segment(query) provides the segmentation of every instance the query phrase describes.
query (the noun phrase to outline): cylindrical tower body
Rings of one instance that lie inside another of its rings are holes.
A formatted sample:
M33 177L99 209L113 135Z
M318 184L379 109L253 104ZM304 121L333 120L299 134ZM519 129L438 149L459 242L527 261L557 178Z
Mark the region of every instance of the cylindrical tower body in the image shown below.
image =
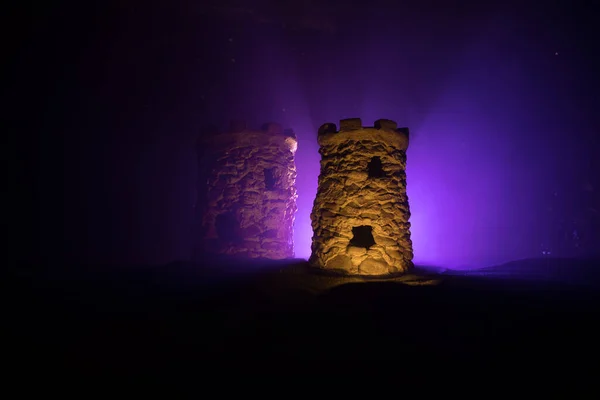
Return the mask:
M205 254L215 254L249 258L284 259L294 257L293 236L293 227L297 204L295 155L297 140L292 130L283 130L279 124L265 124L261 130L247 130L244 123L232 123L230 131L200 138L198 149L199 164L198 213L197 247L195 259L200 259Z
M311 217L313 231L311 265L318 268L357 275L383 275L405 272L411 268L413 255L409 221L410 213L406 189L406 151L408 147L408 128L398 128L393 120L377 120L374 127L363 127L360 118L340 120L340 130L332 123L322 125L318 133L318 142L320 146L321 164L317 193Z

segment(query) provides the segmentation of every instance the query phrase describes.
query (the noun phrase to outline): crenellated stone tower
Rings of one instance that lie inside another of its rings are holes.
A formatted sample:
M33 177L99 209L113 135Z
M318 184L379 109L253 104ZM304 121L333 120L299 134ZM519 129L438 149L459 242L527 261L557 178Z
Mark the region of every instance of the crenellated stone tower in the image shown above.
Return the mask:
M291 130L283 130L280 125L272 123L266 124L259 130L248 130L244 121L233 121L228 132L202 135L198 143L198 158L199 162L197 216L197 245L195 258L200 260L203 254L215 254L249 258L286 259L294 257L293 236L293 227L297 204L295 154L297 147L297 138Z
M406 192L406 152L409 142L408 128L397 128L396 122L383 119L375 121L374 127L363 127L360 118L340 120L340 130L331 122L321 126L318 133L318 142L320 146L321 164L317 193L311 217L313 231L311 265L318 268L356 275L383 275L405 272L412 267L413 251L410 237L409 204Z

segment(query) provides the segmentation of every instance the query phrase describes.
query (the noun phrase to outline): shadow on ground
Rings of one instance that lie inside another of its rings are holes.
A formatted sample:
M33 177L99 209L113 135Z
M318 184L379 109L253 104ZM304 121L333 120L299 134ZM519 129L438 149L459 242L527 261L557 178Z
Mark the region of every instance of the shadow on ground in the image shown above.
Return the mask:
M11 332L17 337L21 352L39 360L50 360L62 368L124 370L162 368L175 362L205 363L260 360L316 360L393 359L405 361L424 357L438 363L451 363L463 359L490 361L525 359L540 361L545 357L570 359L597 354L600 330L596 321L600 308L598 262L569 260L525 260L475 271L432 273L417 268L413 274L388 280L373 278L348 278L312 273L303 260L243 262L207 259L204 265L173 263L165 266L111 267L78 265L47 269L44 273L23 267L18 272L18 284L13 286Z

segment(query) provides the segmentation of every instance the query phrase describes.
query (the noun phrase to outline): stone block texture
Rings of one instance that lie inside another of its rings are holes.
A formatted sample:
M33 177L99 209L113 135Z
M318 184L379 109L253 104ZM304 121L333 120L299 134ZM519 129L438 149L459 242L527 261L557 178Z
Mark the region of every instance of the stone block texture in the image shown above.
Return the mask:
M313 233L310 263L313 267L355 275L387 275L405 272L412 268L413 251L410 236L410 211L406 188L406 152L409 143L408 128L398 128L394 121L384 119L376 121L373 127L363 127L360 119L354 118L340 121L340 130L332 123L326 123L320 127L318 134L319 151L321 155L321 164L317 193L311 216Z
M263 125L262 129L253 130L247 129L243 121L233 121L228 132L201 135L198 145L199 173L197 210L199 223L196 259L201 258L202 254L215 254L249 258L286 259L294 257L293 228L297 205L295 154L297 147L297 140L292 130L283 130L280 125L272 123Z

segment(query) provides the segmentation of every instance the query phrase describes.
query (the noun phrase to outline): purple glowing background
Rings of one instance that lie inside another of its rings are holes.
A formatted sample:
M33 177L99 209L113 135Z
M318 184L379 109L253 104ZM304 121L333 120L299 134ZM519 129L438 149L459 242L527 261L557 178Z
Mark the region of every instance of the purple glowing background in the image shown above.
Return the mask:
M272 55L283 55L277 64L280 68L270 73L264 83L268 93L274 93L275 103L283 108L272 115L297 129L299 140L297 158L299 198L294 237L297 257L309 258L312 232L309 217L316 191L319 161L316 131L321 122L338 122L340 118L361 117L364 125L371 125L377 118L390 118L411 129L411 143L408 153L408 191L411 207L412 236L416 263L456 268L478 267L520 258L538 256L546 238L543 231L544 210L540 206L552 193L555 176L562 172L554 161L566 155L564 132L577 124L563 117L571 111L570 97L560 85L571 78L561 75L562 62L556 53L560 46L538 48L532 43L522 43L520 32L503 29L509 23L505 18L491 17L473 24L463 41L428 44L433 39L423 32L401 38L396 43L385 39L395 29L384 30L377 35L360 32L340 50L337 63L316 63L311 77L303 81L302 63L275 37L261 38L256 69L262 68L264 61L278 59ZM360 54L361 59L379 61L375 63L352 62L353 53ZM310 61L325 60L328 48L321 54L313 54ZM436 45L437 54L430 54L430 45ZM396 46L398 52L390 51L390 46ZM554 110L561 110L561 115L553 115Z
M564 9L516 8L489 4L432 12L436 6L392 8L357 4L342 9L332 1L330 6L313 5L302 10L272 10L260 18L258 5L245 15L223 8L191 12L188 4L167 10L149 5L147 9L99 13L96 23L68 19L74 26L37 39L41 57L31 65L48 65L47 73L27 83L44 92L45 119L42 128L50 132L42 144L42 190L55 189L59 175L65 204L48 201L41 206L46 219L44 238L54 237L57 224L64 228L64 242L47 242L42 253L50 257L107 262L162 263L190 257L192 209L195 196L195 135L208 123L225 125L230 118L245 118L252 127L275 120L298 134L297 168L298 204L294 238L297 257L308 258L312 233L309 217L316 191L319 162L316 132L321 123L359 116L365 125L386 117L410 128L411 142L408 152L408 183L415 262L453 268L468 268L542 254L541 248L553 226L547 210L557 198L576 191L594 177L590 161L596 149L591 139L599 124L593 108L594 84L587 79L598 68L591 62L583 63L587 51L576 35L589 36L590 21L577 20ZM61 81L40 82L47 75ZM52 26L68 26L52 20Z

